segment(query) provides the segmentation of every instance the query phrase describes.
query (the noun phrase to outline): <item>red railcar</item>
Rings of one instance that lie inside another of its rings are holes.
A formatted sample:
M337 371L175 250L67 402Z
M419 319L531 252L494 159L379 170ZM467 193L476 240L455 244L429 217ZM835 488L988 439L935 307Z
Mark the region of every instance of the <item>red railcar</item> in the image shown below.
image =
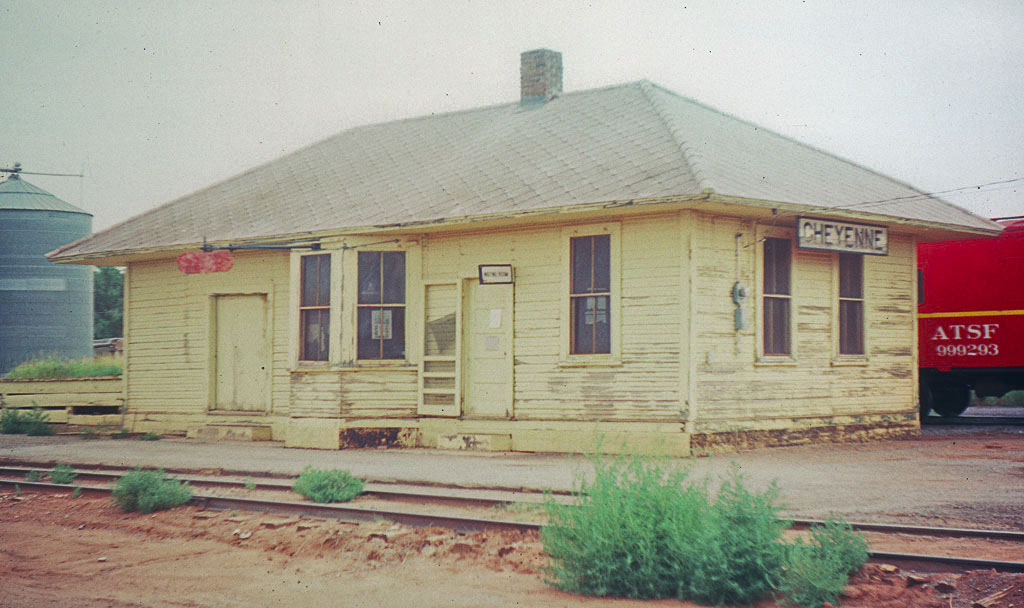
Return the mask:
M1006 228L999 237L957 241L920 243L918 249L919 312L919 360L922 417L932 410L943 416L958 416L968 405L972 388L979 397L1004 395L1007 391L1024 389L1024 216L1001 221Z

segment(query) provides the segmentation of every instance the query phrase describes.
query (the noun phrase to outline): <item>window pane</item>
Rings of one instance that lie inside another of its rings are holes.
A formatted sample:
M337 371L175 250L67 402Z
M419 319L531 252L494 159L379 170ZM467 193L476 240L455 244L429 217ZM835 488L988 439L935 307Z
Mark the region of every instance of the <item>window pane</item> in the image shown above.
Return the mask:
M595 336L594 353L610 353L610 333L609 310L610 298L606 296L595 297L596 316L595 319Z
M358 252L358 303L365 304L381 303L381 252Z
M330 306L330 255L319 255L315 256L318 260L318 283L317 306Z
M358 318L357 355L359 359L405 359L405 347L404 308L398 307L361 307L358 311Z
M380 351L380 343L379 339L373 339L373 312L381 310L378 308L363 307L358 309L357 330L358 334L357 355L358 359L379 359L381 354Z
M594 298L588 297L581 297L572 299L573 307L573 353L588 354L594 352L594 335L593 316Z
M405 303L405 252L386 252L382 254L383 262L383 303Z
M840 354L864 354L863 317L863 301L840 300Z
M863 256L858 254L841 253L839 256L839 296L842 298L863 298Z
M405 310L401 307L395 307L393 308L383 308L382 312L385 316L390 312L391 320L391 328L390 337L381 339L383 344L382 349L384 359L405 359L405 337L404 316Z
M593 243L592 237L579 237L571 239L571 257L572 289L571 293L575 294L588 293L592 292L592 265Z
M319 256L305 256L301 258L301 286L302 292L300 306L317 306L317 290L318 284L317 275L319 267L318 260Z
M764 244L764 294L779 294L786 295L790 294L790 243L789 239L767 238Z
M586 297L574 298L572 303L573 311L573 354L610 353L610 298L606 296Z
M775 298L765 297L763 301L764 305L764 354L790 354L789 324L789 311L790 301L785 298Z
M593 237L593 250L594 280L592 292L606 292L610 291L610 235L599 235Z
M328 359L329 330L329 311L322 309L301 311L301 321L302 349L301 360L310 361L324 361Z

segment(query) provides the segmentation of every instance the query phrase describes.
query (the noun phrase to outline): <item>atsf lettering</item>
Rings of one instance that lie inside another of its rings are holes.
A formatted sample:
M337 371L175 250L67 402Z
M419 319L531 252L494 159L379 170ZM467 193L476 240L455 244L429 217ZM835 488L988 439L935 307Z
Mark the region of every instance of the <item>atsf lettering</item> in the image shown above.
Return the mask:
M999 327L999 323L991 323L989 324L957 324L941 325L936 327L929 339L933 341L966 340L988 340L994 337Z

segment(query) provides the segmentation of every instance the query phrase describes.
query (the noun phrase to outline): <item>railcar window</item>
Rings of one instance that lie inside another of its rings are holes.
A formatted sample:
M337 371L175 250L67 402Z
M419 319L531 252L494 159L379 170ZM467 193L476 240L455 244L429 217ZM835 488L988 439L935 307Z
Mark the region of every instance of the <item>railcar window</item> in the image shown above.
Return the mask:
M919 269L917 271L917 304L920 305L924 303L925 299L925 282L924 277L923 270Z

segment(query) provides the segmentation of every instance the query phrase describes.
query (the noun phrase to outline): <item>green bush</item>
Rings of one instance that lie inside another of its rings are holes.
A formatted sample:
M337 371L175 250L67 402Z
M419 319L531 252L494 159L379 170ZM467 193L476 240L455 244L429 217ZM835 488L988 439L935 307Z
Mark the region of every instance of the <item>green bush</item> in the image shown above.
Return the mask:
M850 575L860 569L868 558L868 545L864 536L856 532L844 521L831 518L821 525L812 527L810 541L807 545L799 541L790 547L787 568L780 585L780 590L785 596L788 602L802 608L816 608L827 602L835 604Z
M779 519L779 508L775 504L778 492L774 485L762 493L751 492L743 484L740 474L734 469L729 477L724 479L718 493L698 523L696 535L689 533L681 539L690 545L683 550L692 561L692 572L680 582L679 598L710 604L750 604L772 592L777 585L786 559L786 549L782 541L782 535L790 523Z
M111 439L125 439L130 437L131 433L128 429L122 428L117 431L111 434Z
M844 523L831 521L811 532L811 545L784 543L783 534L790 524L779 518L778 491L774 484L761 493L748 490L736 468L724 477L717 492L710 492L708 480L690 481L687 471L670 468L656 459L636 455L608 460L594 457L595 474L592 482L580 482L572 505L564 505L551 500L546 505L549 521L540 534L550 560L546 571L549 583L562 590L587 595L650 599L671 597L712 605L750 605L782 589L799 606L816 606L820 587L841 590L851 572L856 571L866 560L866 543Z
M139 439L145 441L155 441L161 439L161 435L149 432L140 435Z
M95 357L90 356L77 359L64 359L52 356L39 358L22 363L7 373L6 378L15 379L61 378L91 377L120 375L122 371L122 361L120 356L107 355Z
M163 470L144 470L138 468L122 476L116 483L112 493L114 502L124 511L129 512L135 511L145 513L171 508L185 503L192 497L192 491L189 485L167 477Z
M50 479L53 483L62 484L72 484L77 476L77 474L71 466L59 462L49 474Z
M26 482L36 482L41 481L43 475L41 471L35 470L31 470L26 473L25 478Z
M20 410L8 407L4 407L0 413L0 433L7 434L19 434L24 432L24 420Z
M342 470L318 470L307 466L301 475L293 482L292 490L318 503L324 503L347 502L363 492L363 481Z
M766 595L774 587L786 553L780 537L788 523L778 521L774 487L762 494L750 493L736 472L726 479L715 497L708 492L707 483L690 482L686 471L670 470L655 459L636 456L608 461L594 458L595 474L593 483L581 482L573 505L546 503L550 522L542 530L542 541L551 560L547 571L550 583L560 589L587 595L644 598L674 597L708 603L750 603Z
M37 406L36 406L22 416L23 428L26 435L33 436L47 436L55 434L52 426L48 423L49 419L48 414L43 411Z

